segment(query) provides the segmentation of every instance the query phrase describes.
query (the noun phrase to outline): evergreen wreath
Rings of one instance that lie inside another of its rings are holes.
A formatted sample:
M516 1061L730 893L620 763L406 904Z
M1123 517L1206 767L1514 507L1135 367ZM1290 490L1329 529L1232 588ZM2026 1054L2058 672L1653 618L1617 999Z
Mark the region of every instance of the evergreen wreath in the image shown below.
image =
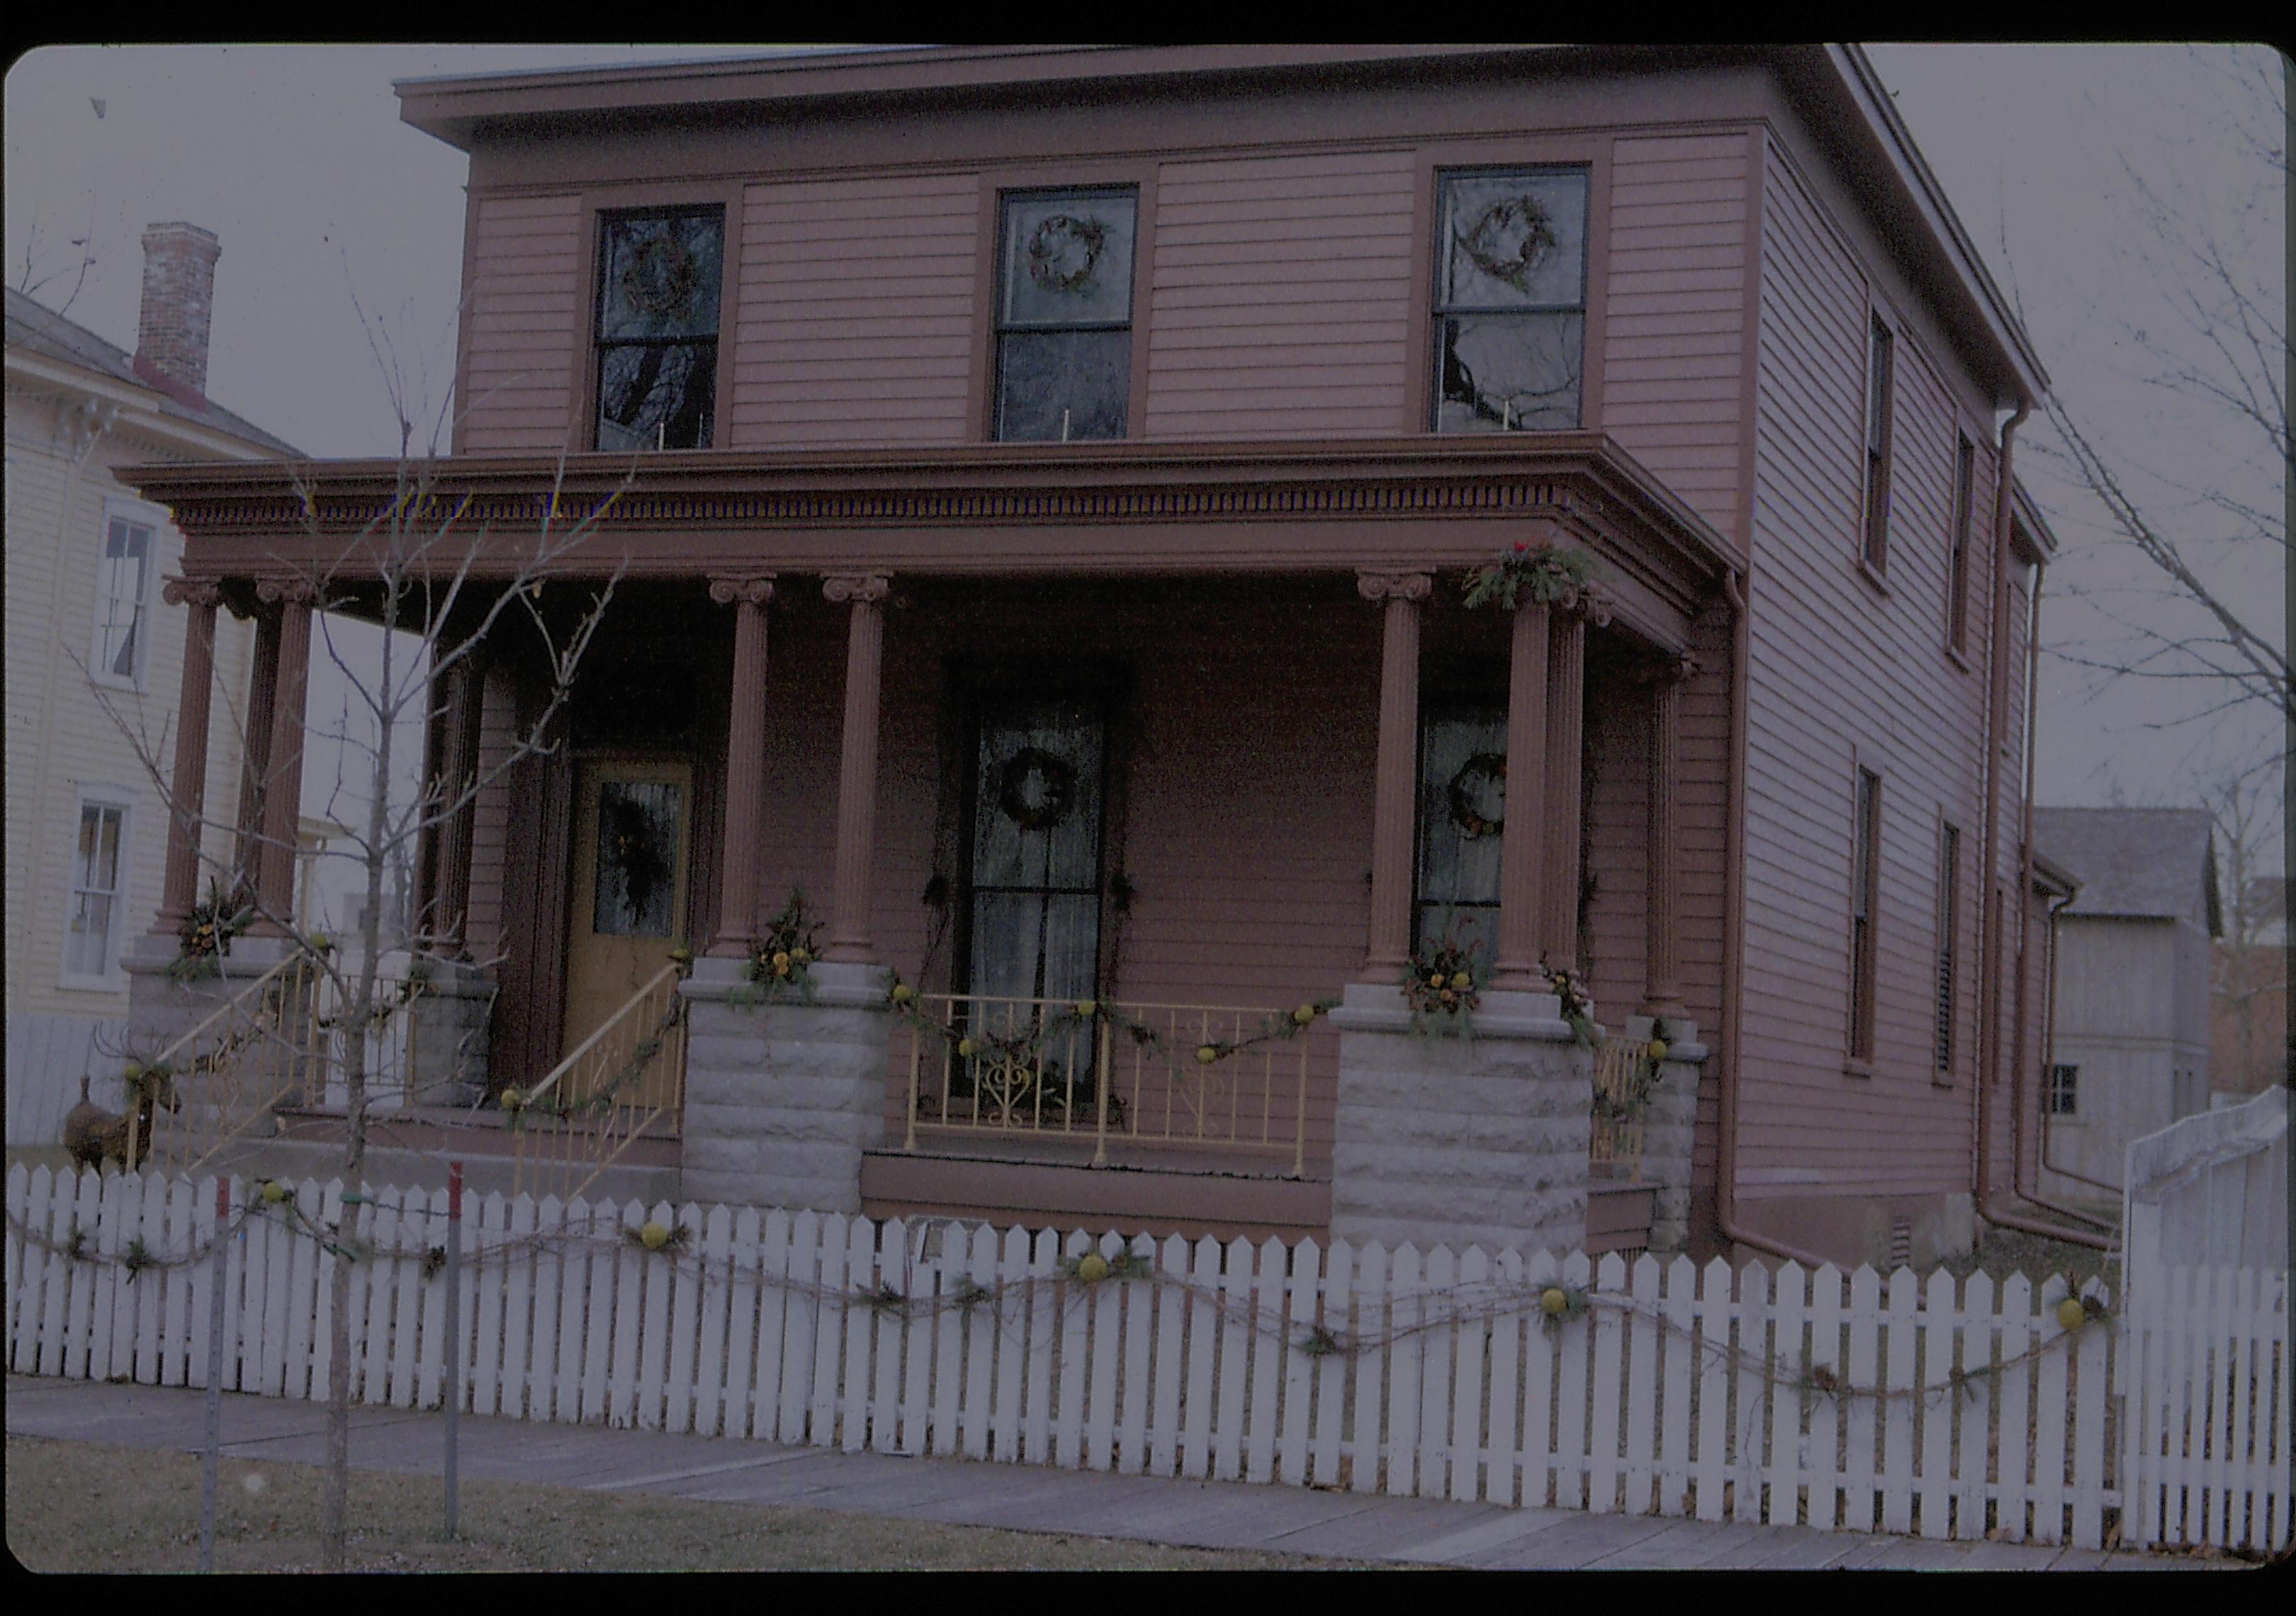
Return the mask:
M1502 753L1480 752L1470 757L1453 776L1447 789L1448 813L1452 823L1471 841L1500 833L1505 818L1503 809L1494 816L1483 816L1476 808L1478 784L1494 782L1503 789L1507 776L1506 760Z
M1529 279L1559 242L1547 213L1529 194L1520 194L1493 202L1464 234L1454 234L1457 246L1481 273L1527 294ZM1520 233L1520 245L1510 254L1505 246Z
M1026 832L1048 830L1067 817L1074 804L1078 779L1074 767L1062 759L1041 748L1025 747L1015 752L1002 767L999 783L998 804L1001 811ZM1041 796L1033 799L1028 786L1032 776L1041 782Z
M1090 283L1106 245L1107 227L1098 220L1054 213L1040 220L1032 231L1025 251L1029 276L1037 285L1061 293L1078 291Z
M640 243L619 277L620 286L633 310L644 315L679 316L692 300L696 288L696 263L691 251L672 234L664 234Z

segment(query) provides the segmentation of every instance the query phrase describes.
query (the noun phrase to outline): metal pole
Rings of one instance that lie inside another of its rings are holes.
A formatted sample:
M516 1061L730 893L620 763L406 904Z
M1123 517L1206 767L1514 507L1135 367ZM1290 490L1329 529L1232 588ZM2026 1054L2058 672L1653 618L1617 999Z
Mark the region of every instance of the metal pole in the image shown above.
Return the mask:
M463 1349L459 1290L463 1171L463 1164L456 1161L448 1165L448 1235L444 1277L447 1288L445 1300L446 1348L444 1490L444 1536L451 1541L457 1530L457 1449Z
M227 1271L226 1230L229 1219L230 1181L219 1177L216 1183L217 1218L213 1235L211 1297L205 1409L205 1448L202 1460L199 1571L205 1574L213 1572L219 1473L220 1396L222 1381Z

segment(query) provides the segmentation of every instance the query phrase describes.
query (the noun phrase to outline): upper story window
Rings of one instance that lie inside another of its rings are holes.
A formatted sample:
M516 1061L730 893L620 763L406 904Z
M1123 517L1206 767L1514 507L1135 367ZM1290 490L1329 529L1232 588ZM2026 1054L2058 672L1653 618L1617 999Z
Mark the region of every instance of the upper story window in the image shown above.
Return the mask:
M1866 501L1863 554L1866 563L1878 572L1884 570L1889 513L1893 381L1893 336L1878 314L1871 321L1866 441Z
M1953 517L1952 547L1949 560L1948 646L1956 652L1965 650L1968 600L1968 572L1973 518L1974 445L1966 435L1958 436Z
M141 687L145 665L156 546L156 523L128 512L107 506L102 553L98 570L95 629L90 668L102 680Z
M691 211L611 216L603 219L596 339L597 449L621 451L709 447L712 441L722 271L723 214L716 208Z
M1570 430L1580 425L1589 181L1587 171L1576 168L1446 174L1439 181L1437 283L1435 291L1436 431L1447 432Z
M1136 193L1128 189L1010 194L1004 199L996 323L996 387L994 437L999 440L1119 439L1126 435L1130 382L1134 250L1137 209Z

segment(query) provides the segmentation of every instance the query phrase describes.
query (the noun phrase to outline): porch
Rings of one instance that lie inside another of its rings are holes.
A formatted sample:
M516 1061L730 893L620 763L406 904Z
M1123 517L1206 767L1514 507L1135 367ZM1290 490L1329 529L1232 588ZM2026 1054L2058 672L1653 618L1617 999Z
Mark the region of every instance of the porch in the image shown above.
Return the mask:
M1695 1023L1716 993L1727 624L1678 536L1655 546L1615 509L1571 521L1420 523L1437 557L1599 533L1610 585L1508 610L1467 611L1449 570L1306 562L1296 539L1247 573L1024 562L1006 528L978 570L919 562L866 572L653 565L621 585L562 707L540 644L496 633L439 681L425 767L460 809L425 837L416 892L425 958L453 976L485 1111L604 1167L646 1140L672 1140L685 1194L873 1210L1142 1219L1141 1227L1308 1233L1389 1214L1349 1201L1344 1183L1393 1141L1349 1133L1348 1064L1423 1068L1417 1046L1522 1053L1569 1123L1536 1144L1572 1185L1570 1244L1586 1235L1593 1056L1575 1044L1551 981L1570 980L1618 1034L1660 1019L1694 1087ZM1398 991L1412 960L1447 940L1465 951L1482 1005L1472 1041L1421 1038ZM1659 1192L1599 1189L1598 1234L1630 1249L1653 1218L1677 1244L1688 1186ZM1468 1117L1441 1078L1400 1129L1439 1112L1456 1138L1512 1108L1496 1095ZM285 589L269 649L278 686L309 623ZM442 648L462 644L486 606L482 580L431 631ZM562 637L586 593L576 576L537 608ZM1523 1141L1481 1153L1497 1191L1520 1174ZM284 702L250 710L250 726L284 734ZM1439 1196L1456 1176L1429 1160L1412 1169Z

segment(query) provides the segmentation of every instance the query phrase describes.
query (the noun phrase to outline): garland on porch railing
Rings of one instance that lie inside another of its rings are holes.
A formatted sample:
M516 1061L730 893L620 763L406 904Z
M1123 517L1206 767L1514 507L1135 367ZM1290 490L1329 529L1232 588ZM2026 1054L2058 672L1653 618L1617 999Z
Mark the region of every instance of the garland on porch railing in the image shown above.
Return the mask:
M1156 1028L1134 1017L1108 1001L1092 998L1046 1008L1020 1031L1002 1036L947 1025L923 1013L916 988L896 978L889 990L887 1004L896 1016L915 1028L937 1034L961 1059L988 1058L1026 1064L1037 1062L1055 1033L1104 1021L1172 1066L1184 1059ZM1255 1029L1231 1038L1206 1040L1189 1047L1186 1057L1205 1067L1259 1046L1293 1039L1340 1003L1336 998L1307 1001L1289 1012L1270 1013Z
M537 1114L554 1122L565 1122L611 1111L621 1090L636 1081L660 1054L670 1031L687 1019L687 1002L682 994L673 994L668 1006L610 1079L579 1100L568 1100L557 1092L538 1100L514 1087L505 1087L497 1097L497 1108L505 1115L510 1132L524 1131ZM672 951L682 980L690 973L693 960L689 950Z
M1638 1319L1655 1333L1687 1341L1709 1364L1808 1396L1878 1403L1972 1395L2010 1370L2072 1347L2095 1328L2117 1336L2126 1326L2094 1283L2062 1276L2067 1292L2042 1317L2060 1332L1997 1362L1950 1369L1937 1384L1898 1388L1852 1384L1827 1361L1784 1365L1774 1352L1729 1345L1666 1317L1661 1304L1555 1278L1456 1283L1447 1291L1390 1292L1389 1308L1414 1316L1377 1330L1343 1333L1320 1322L1306 1325L1218 1284L1185 1278L1161 1268L1153 1251L1086 1252L1055 1259L1052 1271L987 1284L962 1276L939 1294L904 1293L885 1278L873 1287L826 1285L767 1272L734 1259L695 1254L696 1226L682 1218L669 1226L650 1218L636 1226L617 1220L604 1233L561 1227L471 1243L463 1255L463 1271L529 1262L546 1251L564 1261L571 1250L641 1251L698 1284L761 1285L830 1306L855 1303L914 1320L990 1308L1002 1328L1026 1318L1039 1286L1053 1285L1057 1309L1082 1306L1096 1285L1112 1281L1147 1283L1188 1293L1201 1308L1314 1358L1380 1352L1429 1332L1523 1319L1554 1335L1599 1312ZM428 1280L444 1272L446 1248L425 1241L387 1248L360 1243L308 1217L285 1185L266 1180L224 1227L181 1254L156 1254L138 1237L116 1255L87 1251L86 1233L75 1220L67 1240L57 1242L9 1211L6 1224L25 1243L84 1266L117 1267L128 1273L181 1267L206 1260L217 1240L232 1238L259 1216L319 1244L329 1253L350 1262L412 1261ZM447 1216L437 1208L388 1209L403 1218ZM1919 1323L1919 1317L1887 1316L1880 1324ZM344 1206L368 1204L372 1198L345 1194Z

